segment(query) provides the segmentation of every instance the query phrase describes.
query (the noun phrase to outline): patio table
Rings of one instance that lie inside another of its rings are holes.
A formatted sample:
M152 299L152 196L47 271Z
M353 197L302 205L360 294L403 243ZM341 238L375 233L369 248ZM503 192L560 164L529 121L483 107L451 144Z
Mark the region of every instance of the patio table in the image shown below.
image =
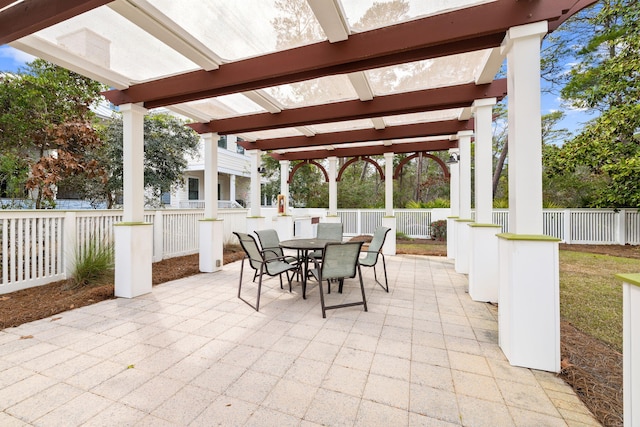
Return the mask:
M305 238L286 240L280 242L280 247L286 249L297 250L299 255L301 254L304 265L302 276L302 281L303 299L306 299L306 288L308 264L309 261L308 256L309 251L323 250L326 244L338 242L337 240L327 239Z

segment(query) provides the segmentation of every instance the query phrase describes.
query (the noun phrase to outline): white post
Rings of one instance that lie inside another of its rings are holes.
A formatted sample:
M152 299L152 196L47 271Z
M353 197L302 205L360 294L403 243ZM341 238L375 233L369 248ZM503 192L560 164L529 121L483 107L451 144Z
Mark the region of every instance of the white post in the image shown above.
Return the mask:
M231 201L235 201L237 200L236 191L236 175L231 174L229 177L230 195L229 197Z
M540 106L540 41L549 28L546 21L510 28L503 44L503 50L507 55L509 143L509 233L499 235L499 345L512 365L555 372L560 372L560 336L558 239L543 235L541 129Z
M204 210L204 217L207 219L216 219L218 216L218 155L218 148L217 144L218 138L218 133L206 133L201 136L204 146L204 201L205 205Z
M474 131L458 131L459 159L459 217L456 221L456 248L455 269L457 273L469 274L469 258L470 254L469 233L469 229L468 224L472 222L471 215L471 138Z
M204 218L200 221L199 230L199 268L201 272L214 272L220 270L223 264L224 238L224 228L223 221L218 218L218 134L214 133L206 133L201 136L204 146Z
M393 209L393 174L394 170L393 166L394 152L384 153L385 165L385 214L383 218L383 226L390 228L391 230L387 235L387 237L383 246L383 254L388 255L396 255L396 231L397 227Z
M542 162L540 88L540 39L548 30L547 21L510 28L502 48L507 51L508 77L508 129L509 151L509 229L512 234L542 234L543 228L542 197Z
M328 171L329 179L329 203L328 216L337 216L337 180L336 182L337 174L337 157L333 156L327 158L329 165Z
M496 235L500 230L500 226L492 224L492 118L492 107L497 102L496 98L476 100L473 105L475 118L475 205L475 222L470 224L469 235L470 241L469 276L469 295L474 301L498 302L498 284L499 276L498 253L498 240Z
M153 228L153 262L157 262L162 261L163 257L164 239L164 229L163 222L164 218L162 210L156 210L154 215Z
M77 216L75 212L66 210L65 215L63 228L64 232L64 245L65 249L64 256L65 261L64 266L64 278L70 278L74 271L75 270L77 249L77 232L76 234L77 226L76 222L77 220Z
M456 258L457 235L456 233L457 225L456 220L459 219L460 212L459 207L459 192L460 188L459 179L459 162L456 161L449 164L450 180L450 203L451 215L447 219L447 258L452 259ZM449 153L451 157L459 158L459 149L450 149Z
M475 121L475 151L474 155L475 167L475 222L480 223L488 224L492 223L492 168L492 108L497 102L496 98L485 99L477 100L473 102Z
M617 212L616 220L617 224L617 243L620 245L626 245L626 210L622 209Z
M285 204L285 215L288 214L289 196L290 198L289 189L289 182L288 184L290 169L290 160L282 160L279 162L280 166L280 194L284 196Z
M258 169L261 163L261 150L249 150L251 172L250 170L251 181L250 185L251 196L250 217L259 217L261 213L261 177Z
M250 205L249 216L247 219L247 232L251 233L256 230L264 229L264 217L261 216L261 176L258 169L261 163L261 150L249 150L251 175L250 189Z
M128 223L136 223L143 222L144 216L144 117L147 112L146 108L133 104L126 104L120 107L123 117L123 222Z
M144 117L147 110L139 105L125 104L120 106L123 118L123 222L116 225L114 229L115 253L115 275L114 294L118 297L131 298L151 292L152 286L153 228L151 223L144 223Z
M640 274L620 274L615 276L623 281L623 397L624 401L623 406L624 422L624 426L637 426L640 422Z

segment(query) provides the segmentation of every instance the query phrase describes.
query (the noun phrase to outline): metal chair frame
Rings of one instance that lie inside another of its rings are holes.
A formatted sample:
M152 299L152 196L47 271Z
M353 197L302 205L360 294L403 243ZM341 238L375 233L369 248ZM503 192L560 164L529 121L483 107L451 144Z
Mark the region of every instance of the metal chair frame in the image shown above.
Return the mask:
M273 277L278 276L280 280L280 288L283 289L282 273L286 273L289 285L289 290L291 293L291 283L292 277L289 276L289 271L300 269L297 265L293 265L286 262L271 250L261 251L254 237L246 233L234 232L245 252L245 256L242 261L240 275L238 291L238 298L257 311L259 311L260 300L263 277L266 274ZM255 306L250 302L242 297L241 293L245 260L249 259L249 265L256 270L256 274L259 279L258 283L256 303ZM272 253L275 255L267 257L264 253Z
M311 269L310 273L318 280L321 303L322 313L323 318L326 318L326 310L362 305L364 306L364 312L368 311L363 281L360 267L358 260L363 242L351 242L339 243L327 243L323 251L322 262L319 268ZM325 305L323 286L322 285L323 281L337 280L339 283L339 292L342 292L344 279L351 278L355 278L356 274L359 279L362 297L362 301L332 305L330 306Z
M391 229L387 227L378 227L375 231L371 242L366 250L361 252L366 253L365 257L359 259L359 265L366 267L373 267L375 282L388 293L389 291L388 280L385 257L382 252L382 248L386 239L387 234ZM377 277L376 267L379 257L381 257L383 266L385 284L382 284Z

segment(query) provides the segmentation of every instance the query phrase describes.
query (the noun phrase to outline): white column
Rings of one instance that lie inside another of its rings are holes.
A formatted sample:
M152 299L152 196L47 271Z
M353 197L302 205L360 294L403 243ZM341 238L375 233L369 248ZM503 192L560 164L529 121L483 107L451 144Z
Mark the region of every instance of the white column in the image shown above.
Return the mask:
M236 201L237 198L236 193L236 175L231 174L230 176L229 174L230 190L230 200L235 201Z
M475 121L475 151L474 155L475 167L475 222L479 223L488 224L492 223L492 171L493 167L492 156L492 109L496 102L496 98L485 99L477 100L473 102Z
M218 134L214 133L208 133L201 136L204 146L204 199L205 203L204 214L204 219L200 221L199 228L199 268L201 272L214 272L220 270L223 264L224 238L224 228L223 221L218 218Z
M509 229L512 234L543 234L542 193L542 164L540 86L540 43L548 28L547 22L539 22L512 28L508 32L502 48L507 51L509 168Z
M394 174L393 165L394 153L393 152L389 153L384 153L385 165L385 216L389 217L393 216L393 172Z
M328 157L329 167L328 173L329 177L329 203L328 216L337 216L337 180L336 182L337 174L337 157L333 156L332 157Z
M640 422L640 274L619 274L615 276L623 281L623 395L624 401L623 405L624 422L624 426L637 426Z
M153 228L152 223L144 223L144 116L148 110L138 105L127 104L119 106L123 116L123 222L118 224L114 228L115 254L115 273L114 294L118 297L131 298L151 292L152 286Z
M458 218L460 215L460 192L459 169L460 165L459 161L457 161L449 164L450 180L450 202L451 216ZM459 149L450 149L449 152L450 156L454 156L459 159Z
M459 192L460 188L459 179L459 161L452 162L454 163L449 163L450 181L450 204L451 216L447 218L447 258L451 259L455 259L456 255L457 240L457 236L456 232L457 226L456 220L459 219L460 210L459 209ZM450 156L454 156L455 158L459 158L459 149L450 149L449 152Z
M476 301L498 302L499 265L498 261L499 255L497 234L500 230L500 226L492 224L492 107L497 102L495 98L477 100L474 102L475 128L475 222L470 224L469 233L470 248L469 269L469 296Z
M396 255L396 222L393 209L393 179L394 167L393 169L394 152L389 153L384 153L385 165L385 215L383 219L383 226L390 228L391 230L387 235L387 237L383 246L383 254L388 255Z
M457 273L469 274L470 241L469 243L469 229L468 224L472 222L471 215L471 138L474 131L463 131L458 133L459 157L459 194L460 198L459 213L459 219L456 220L456 246L455 269Z
M204 217L207 219L216 219L218 216L218 149L217 143L218 139L218 133L206 133L201 136L204 146L204 200L205 204L204 211Z
M289 184L288 182L290 170L290 160L282 160L279 162L280 166L280 194L284 195L285 205L285 214L288 214L289 196L290 198L289 188Z
M142 222L144 218L144 116L148 113L146 109L138 105L132 104L126 104L119 107L123 117L123 222L131 223L136 222Z
M250 186L251 196L250 217L259 217L261 213L261 177L258 171L261 163L261 150L249 150L250 162L251 171L250 172L251 179Z
M459 218L467 220L471 219L471 138L473 135L473 131L462 131L458 133L459 159Z
M511 365L556 372L560 371L560 336L558 239L542 235L542 174L540 100L540 42L548 28L547 22L538 22L509 29L503 45L503 52L507 54L509 150L509 221L510 233L499 234L499 344Z

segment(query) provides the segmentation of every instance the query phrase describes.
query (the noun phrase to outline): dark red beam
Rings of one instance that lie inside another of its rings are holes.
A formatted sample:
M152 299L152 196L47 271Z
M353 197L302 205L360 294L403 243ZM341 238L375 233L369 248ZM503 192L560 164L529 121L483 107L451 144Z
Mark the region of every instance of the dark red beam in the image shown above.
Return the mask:
M318 134L312 137L300 136L258 140L254 142L246 141L238 141L239 145L248 150L259 149L265 151L339 144L347 143L373 141L425 137L430 136L453 135L460 131L474 130L473 120L464 121L448 120L449 121L430 122L404 125L400 126L390 126L384 129L366 129Z
M6 44L23 37L83 13L112 2L114 0L25 0L0 13L0 45Z
M324 76L358 71L486 48L499 46L510 27L546 20L553 21L559 19L577 4L579 0L539 0L531 1L497 0L497 1L351 35L348 40L338 43L322 42L222 65L216 70L206 71L202 70L135 85L125 90L116 90L105 92L105 96L115 104L144 102L145 107L152 108L305 80Z
M507 95L507 82L505 78L488 84L480 85L468 84L403 93L376 97L370 101L351 100L282 111L276 114L266 113L217 120L207 123L196 123L188 125L199 133L238 134L255 131L361 119L446 109L470 107L474 100L497 97L499 101Z
M295 152L280 154L271 152L270 156L277 160L307 160L322 159L333 156L338 157L345 157L366 156L381 155L388 152L401 153L435 151L441 151L459 147L457 141L443 140L438 140L434 141L425 141L410 143L395 144L388 146L381 145L364 147L338 148L333 150L312 150Z

